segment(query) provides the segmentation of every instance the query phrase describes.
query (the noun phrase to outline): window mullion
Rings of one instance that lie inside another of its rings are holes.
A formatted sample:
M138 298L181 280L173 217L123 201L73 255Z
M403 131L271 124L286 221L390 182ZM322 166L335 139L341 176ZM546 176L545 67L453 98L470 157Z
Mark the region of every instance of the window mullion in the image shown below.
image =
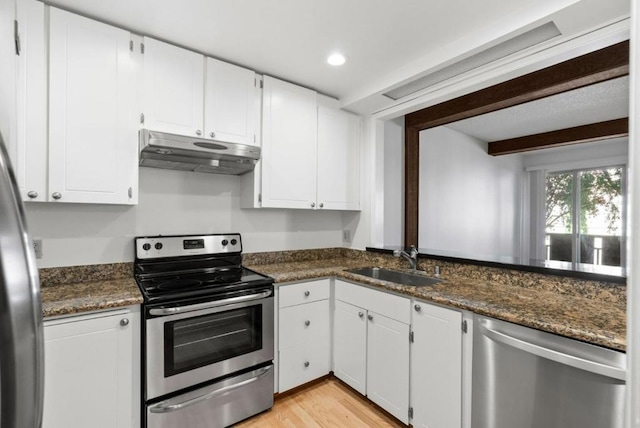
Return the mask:
M580 192L581 187L580 178L580 171L574 171L573 174L572 198L573 202L572 229L572 261L575 263L581 263L580 256L580 216L581 206L580 208L581 201Z

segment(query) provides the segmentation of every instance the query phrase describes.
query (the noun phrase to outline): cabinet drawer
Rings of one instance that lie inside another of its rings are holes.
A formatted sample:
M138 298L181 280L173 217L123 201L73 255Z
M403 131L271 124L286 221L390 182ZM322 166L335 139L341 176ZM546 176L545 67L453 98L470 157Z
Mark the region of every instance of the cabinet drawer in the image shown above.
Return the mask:
M279 352L280 369L279 374L279 383L280 393L310 381L328 374L330 370L330 348L328 346L312 347L307 348L299 347L290 348Z
M330 295L330 279L323 279L321 280L312 281L282 286L280 288L279 307L281 308L322 300L329 299Z
M284 349L300 345L307 346L319 346L324 345L328 346L330 342L330 310L329 299L316 302L284 308L279 312L279 349Z
M377 313L406 324L410 324L411 310L410 299L370 288L349 283L344 281L335 280L335 298L339 300Z

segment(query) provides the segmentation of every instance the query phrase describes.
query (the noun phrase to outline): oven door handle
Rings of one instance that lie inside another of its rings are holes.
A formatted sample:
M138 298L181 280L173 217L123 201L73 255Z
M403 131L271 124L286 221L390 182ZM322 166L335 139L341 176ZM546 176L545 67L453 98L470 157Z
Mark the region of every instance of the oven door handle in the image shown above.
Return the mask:
M162 316L167 315L171 315L179 313L189 312L206 309L214 308L227 305L262 299L268 297L272 294L272 290L268 290L263 292L249 295L245 295L216 301L208 302L185 306L170 307L162 308L153 308L149 310L150 315Z
M273 366L271 365L251 372L254 376L248 379L243 380L239 382L228 385L194 398L189 399L179 403L171 404L172 400L161 402L148 407L148 410L152 413L168 413L180 410L223 394L228 393L234 390L248 385L257 381L266 375L272 370Z

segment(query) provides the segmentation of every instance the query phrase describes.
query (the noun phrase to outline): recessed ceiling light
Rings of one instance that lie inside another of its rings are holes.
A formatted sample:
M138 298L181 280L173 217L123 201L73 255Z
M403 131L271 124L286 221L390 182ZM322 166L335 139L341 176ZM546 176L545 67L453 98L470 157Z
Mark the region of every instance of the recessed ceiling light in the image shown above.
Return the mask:
M327 62L331 65L336 66L343 65L346 61L346 59L344 55L337 53L333 53L335 54L331 54L327 59Z

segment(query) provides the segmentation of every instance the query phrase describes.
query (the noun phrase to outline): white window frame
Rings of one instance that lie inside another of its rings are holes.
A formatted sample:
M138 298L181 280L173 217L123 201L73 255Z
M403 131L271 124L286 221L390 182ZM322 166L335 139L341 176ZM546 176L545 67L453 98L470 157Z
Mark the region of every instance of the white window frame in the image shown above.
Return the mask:
M546 260L546 247L545 243L546 231L545 217L546 213L546 176L551 173L574 173L574 190L578 184L578 178L579 172L591 170L619 167L623 168L621 187L622 202L621 215L622 228L621 233L621 247L620 262L622 267L626 267L626 242L628 204L627 191L628 169L628 158L624 156L616 156L612 157L568 162L528 167L527 170L530 174L531 192L531 253L537 260ZM578 263L593 264L579 260L580 236L578 223L580 202L579 193L574 191L573 195L572 236L572 263Z

